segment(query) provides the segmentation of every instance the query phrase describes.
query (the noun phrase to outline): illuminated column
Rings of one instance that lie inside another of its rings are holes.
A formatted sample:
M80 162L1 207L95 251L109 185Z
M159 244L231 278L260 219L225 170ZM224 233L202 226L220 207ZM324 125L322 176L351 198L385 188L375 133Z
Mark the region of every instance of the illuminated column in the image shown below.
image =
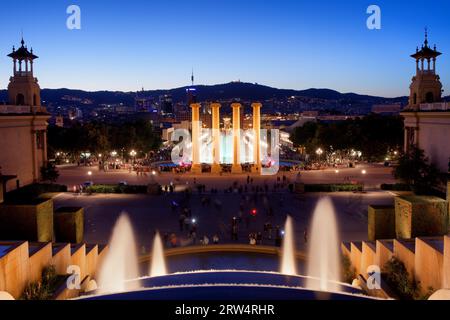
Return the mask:
M261 171L261 156L260 143L261 127L260 122L261 124L261 118L260 113L262 105L261 103L254 103L252 104L253 112L253 134L254 138L253 143L253 156L254 164L252 168L252 172L256 173L260 173Z
M191 104L192 118L192 162L191 173L197 174L201 174L202 170L200 162L200 149L199 142L201 126L200 121L200 112L199 112L201 105L199 104Z
M234 103L230 106L232 106L233 116L233 156L232 173L242 173L242 167L240 163L240 112L241 104L238 103Z
M221 105L218 103L211 103L212 117L212 129L213 151L213 163L211 167L211 172L216 174L221 172L220 157L221 156L220 151L220 109Z

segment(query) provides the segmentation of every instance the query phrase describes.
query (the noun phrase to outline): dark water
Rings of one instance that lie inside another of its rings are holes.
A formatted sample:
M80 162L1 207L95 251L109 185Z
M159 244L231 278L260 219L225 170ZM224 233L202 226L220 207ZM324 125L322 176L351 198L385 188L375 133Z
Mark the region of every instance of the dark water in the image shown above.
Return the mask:
M260 271L271 271L278 272L280 265L279 257L274 255L267 254L247 253L220 252L214 253L209 252L207 253L200 253L185 255L180 255L168 257L166 262L167 268L169 273L182 272L200 270L237 270ZM304 261L298 260L297 267L298 273L302 274L306 269L304 265ZM143 265L143 274L148 273L148 263Z

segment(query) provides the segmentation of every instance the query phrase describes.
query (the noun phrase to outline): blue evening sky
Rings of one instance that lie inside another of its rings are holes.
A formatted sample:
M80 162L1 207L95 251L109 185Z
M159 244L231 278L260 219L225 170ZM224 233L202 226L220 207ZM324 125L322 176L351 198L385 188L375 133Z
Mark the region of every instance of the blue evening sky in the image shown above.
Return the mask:
M409 57L424 40L424 27L428 25L430 43L438 45L438 50L444 53L437 65L447 96L450 91L450 41L448 36L450 29L450 0L313 0L78 0L32 0L27 1L1 0L0 7L0 88L5 88L12 70L12 63L6 56L19 41L22 29L27 44L40 57L35 64L36 74L43 88L67 88L90 90L115 90L134 91L140 89L162 89L188 85L193 66L198 84L214 84L238 80L263 84L281 88L304 89L312 87L385 96L408 95L408 88L416 63ZM382 30L368 30L366 26L366 8L372 4L380 5L382 13ZM66 9L71 3L81 7L82 30L67 30L66 25Z

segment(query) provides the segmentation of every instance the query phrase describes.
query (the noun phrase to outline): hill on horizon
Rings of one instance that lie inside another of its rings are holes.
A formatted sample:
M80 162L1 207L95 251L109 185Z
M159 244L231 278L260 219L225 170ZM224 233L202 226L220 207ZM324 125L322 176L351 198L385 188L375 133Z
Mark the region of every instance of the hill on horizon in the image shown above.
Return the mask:
M377 104L390 103L405 103L406 97L389 98L353 93L341 93L332 89L320 88L312 88L304 90L280 89L258 84L239 82L230 82L230 83L211 85L195 85L198 101L210 101L240 99L246 101L265 101L271 99L284 99L292 96L324 100L343 101L350 103ZM186 90L189 86L165 90L151 90L140 92L104 91L89 91L63 88L59 89L42 89L41 94L42 100L52 104L63 103L63 96L68 96L91 100L95 104L111 104L120 103L132 105L137 94L144 96L157 98L161 95L166 94L170 94L174 102L181 102L186 100ZM7 90L0 90L0 103L7 103Z

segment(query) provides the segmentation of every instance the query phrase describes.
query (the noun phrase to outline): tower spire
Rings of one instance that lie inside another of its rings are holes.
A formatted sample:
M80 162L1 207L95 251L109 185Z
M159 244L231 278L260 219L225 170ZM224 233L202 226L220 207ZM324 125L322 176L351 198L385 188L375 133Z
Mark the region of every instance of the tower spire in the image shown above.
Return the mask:
M425 47L428 47L428 29L429 28L425 27L425 42L424 40Z
M193 87L194 84L194 69L192 68L191 79L191 83Z

